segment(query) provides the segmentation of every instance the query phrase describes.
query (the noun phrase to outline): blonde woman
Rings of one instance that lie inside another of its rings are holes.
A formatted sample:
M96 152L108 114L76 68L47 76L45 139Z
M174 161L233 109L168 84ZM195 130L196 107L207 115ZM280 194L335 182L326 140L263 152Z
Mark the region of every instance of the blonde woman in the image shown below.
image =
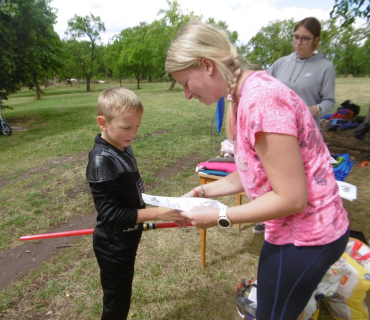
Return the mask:
M261 251L258 269L257 319L300 319L305 306L330 265L339 259L345 248L349 234L347 213L344 209L330 161L330 155L319 131L306 105L298 95L265 71L252 71L247 68L224 31L200 22L189 22L179 33L169 48L165 68L183 87L187 99L195 98L207 105L215 104L221 96L229 99L227 135L235 141L235 159L238 170L224 178L203 186L203 191L199 185L183 196L194 197L203 192L207 198L234 194L245 190L251 201L242 205L219 210L215 208L198 207L180 214L198 228L206 228L218 225L223 228L228 228L234 223L254 223L263 221L266 225L265 240Z

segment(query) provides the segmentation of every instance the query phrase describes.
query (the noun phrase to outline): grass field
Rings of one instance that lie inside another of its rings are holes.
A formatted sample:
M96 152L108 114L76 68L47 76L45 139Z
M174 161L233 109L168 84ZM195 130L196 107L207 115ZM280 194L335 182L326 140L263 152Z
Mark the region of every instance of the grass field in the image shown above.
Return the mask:
M44 233L74 216L88 214L94 210L85 179L87 155L93 144L94 137L99 132L96 122L97 97L102 90L115 84L92 84L92 92L86 94L84 86L57 86L46 89L42 101L35 101L33 92L26 90L15 95L7 102L14 109L4 111L3 115L12 127L22 127L21 131L14 131L11 137L0 136L0 252L20 246L19 235ZM138 254L130 319L240 319L236 311L234 296L237 284L242 278L255 276L260 248L264 237L252 235L252 225L244 224L240 233L234 227L227 231L216 228L209 229L207 235L207 266L204 270L200 265L199 230L195 228L159 230L144 233ZM125 87L134 91L143 102L145 110L142 123L133 146L143 180L153 194L172 196L178 196L200 183L194 171L195 164L218 155L220 146L215 143L216 136L210 137L215 106L207 107L195 101L186 101L182 90L177 84L173 92L168 91L169 83L144 83L141 90L136 90L136 83L125 83ZM101 310L101 292L98 267L92 251L91 236L77 237L74 245L52 259L45 262L42 267L31 272L20 281L13 283L0 293L0 318L9 319L99 319ZM343 201L350 216L352 228L370 235L369 165L364 168L354 167L346 181L358 186L358 198L355 202ZM361 114L365 115L370 105L370 78L337 79L336 88L337 106L345 100L352 100L361 107ZM235 197L218 198L230 206L235 204ZM333 319L324 309L320 315L319 320ZM222 130L219 142L226 137ZM159 174L167 171L172 175Z

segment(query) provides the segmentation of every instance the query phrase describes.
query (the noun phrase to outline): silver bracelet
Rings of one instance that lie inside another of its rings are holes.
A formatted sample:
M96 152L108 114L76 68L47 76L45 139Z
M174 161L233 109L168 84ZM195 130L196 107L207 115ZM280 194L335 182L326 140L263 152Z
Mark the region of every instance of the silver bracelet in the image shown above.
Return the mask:
M201 189L201 197L204 198L205 198L205 194L204 190L203 185L200 185Z

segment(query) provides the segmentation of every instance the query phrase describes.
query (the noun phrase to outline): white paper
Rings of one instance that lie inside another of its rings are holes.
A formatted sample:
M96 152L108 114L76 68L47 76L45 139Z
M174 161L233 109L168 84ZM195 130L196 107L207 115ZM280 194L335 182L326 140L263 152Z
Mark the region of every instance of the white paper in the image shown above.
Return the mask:
M357 199L357 187L348 183L341 181L336 180L339 188L339 192L341 197L350 201Z
M339 162L336 160L331 156L330 159L331 157L331 164L335 164Z
M142 196L145 203L156 206L160 206L174 209L182 211L187 211L191 210L194 206L208 206L216 208L227 207L224 204L216 200L206 198L184 197L166 197L160 196L150 195L143 193Z
M252 288L248 296L248 299L252 301L253 303L250 304L251 307L256 308L257 308L257 289L256 287L252 287Z

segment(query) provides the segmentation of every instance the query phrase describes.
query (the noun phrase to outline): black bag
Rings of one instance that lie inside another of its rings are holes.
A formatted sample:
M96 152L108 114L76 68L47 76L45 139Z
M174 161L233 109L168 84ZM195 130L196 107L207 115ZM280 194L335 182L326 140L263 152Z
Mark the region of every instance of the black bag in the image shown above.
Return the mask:
M356 105L352 100L345 100L337 110L344 109L348 109L354 112L353 116L357 116L359 114L360 110L360 106Z
M354 137L360 140L364 140L367 132L370 130L370 124L369 122L365 122L363 123L362 123L356 128L354 133Z
M350 231L350 237L355 238L361 241L366 244L368 244L368 242L365 237L363 233L361 231L351 230Z

